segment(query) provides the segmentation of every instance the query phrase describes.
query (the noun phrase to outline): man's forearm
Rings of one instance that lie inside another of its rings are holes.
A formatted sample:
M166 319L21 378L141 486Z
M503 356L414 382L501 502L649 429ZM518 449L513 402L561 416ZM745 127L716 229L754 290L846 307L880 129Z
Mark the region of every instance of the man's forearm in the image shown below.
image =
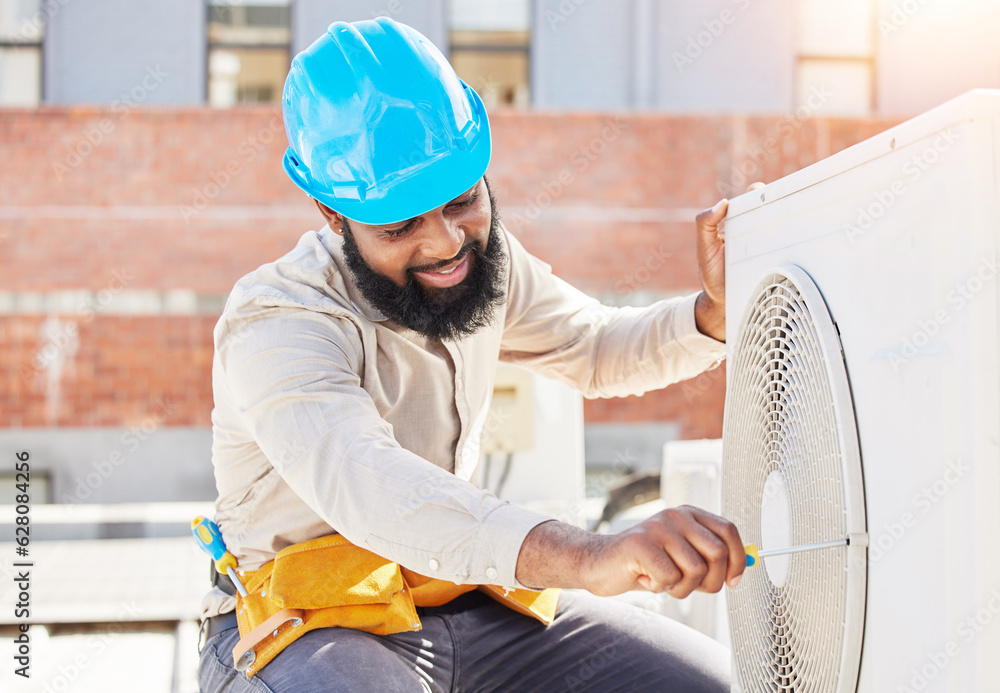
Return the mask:
M555 520L536 525L523 540L514 573L519 583L536 589L553 587L582 588L599 595L615 595L631 590L667 591L681 599L693 591L718 592L725 583L734 587L746 566L746 558L737 528L725 519L697 508L683 506L665 510L632 527L614 535L595 534Z
M516 567L516 579L522 584L535 589L554 587L565 588L587 588L583 583L582 568L590 557L611 538L607 535L598 535L568 524L553 520L538 525L529 532L522 545Z

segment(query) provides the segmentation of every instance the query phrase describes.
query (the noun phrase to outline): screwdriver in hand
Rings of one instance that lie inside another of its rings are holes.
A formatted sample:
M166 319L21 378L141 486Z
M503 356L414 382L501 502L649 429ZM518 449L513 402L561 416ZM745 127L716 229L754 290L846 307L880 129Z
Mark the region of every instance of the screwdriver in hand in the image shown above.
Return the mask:
M235 571L237 564L236 558L226 549L219 527L211 520L203 516L197 516L191 523L192 532L199 545L215 562L216 570L229 576L241 596L246 597L247 591Z
M745 550L747 562L747 567L753 567L759 564L761 558L792 553L802 552L850 545L849 538L839 540L777 549L761 550L754 544L749 544L745 545Z

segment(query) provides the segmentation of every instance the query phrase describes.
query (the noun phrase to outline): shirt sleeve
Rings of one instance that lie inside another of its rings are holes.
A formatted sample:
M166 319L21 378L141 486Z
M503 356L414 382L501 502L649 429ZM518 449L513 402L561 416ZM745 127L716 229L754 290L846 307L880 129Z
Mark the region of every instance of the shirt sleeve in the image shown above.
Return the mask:
M697 294L659 301L645 308L605 306L553 275L550 266L529 254L517 240L507 233L511 265L508 309L506 317L500 355L500 360L520 365L567 384L590 398L636 395L690 378L721 363L725 356L725 344L699 332L695 324L694 308Z
M382 418L361 383L362 349L357 327L348 319L307 310L281 307L263 310L237 326L223 325L216 335L217 356L231 397L262 452L293 491L322 519L352 542L419 573L461 583L519 586L514 577L521 541L534 526L551 518L510 505L401 447L394 438L391 425Z

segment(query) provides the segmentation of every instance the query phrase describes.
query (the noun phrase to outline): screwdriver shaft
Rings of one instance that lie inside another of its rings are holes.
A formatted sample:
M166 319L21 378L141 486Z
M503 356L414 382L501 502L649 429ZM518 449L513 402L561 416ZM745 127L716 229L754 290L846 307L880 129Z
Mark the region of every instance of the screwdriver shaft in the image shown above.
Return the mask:
M758 551L760 558L816 550L849 545L848 539L844 539L827 542L803 545L778 549L764 550Z
M242 582L237 575L235 571L232 567L227 567L226 571L231 580L241 596L246 597L248 594L246 589Z

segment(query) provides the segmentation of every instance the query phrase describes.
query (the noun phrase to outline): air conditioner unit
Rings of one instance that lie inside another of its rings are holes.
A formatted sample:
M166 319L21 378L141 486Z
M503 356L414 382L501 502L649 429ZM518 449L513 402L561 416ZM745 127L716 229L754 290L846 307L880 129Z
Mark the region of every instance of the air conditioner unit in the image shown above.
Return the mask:
M745 542L767 549L840 541L840 546L767 558L727 594L736 691L986 692L1000 690L1000 270L1000 91L976 90L794 174L733 200L726 223L728 378L723 443L723 514L737 524Z

